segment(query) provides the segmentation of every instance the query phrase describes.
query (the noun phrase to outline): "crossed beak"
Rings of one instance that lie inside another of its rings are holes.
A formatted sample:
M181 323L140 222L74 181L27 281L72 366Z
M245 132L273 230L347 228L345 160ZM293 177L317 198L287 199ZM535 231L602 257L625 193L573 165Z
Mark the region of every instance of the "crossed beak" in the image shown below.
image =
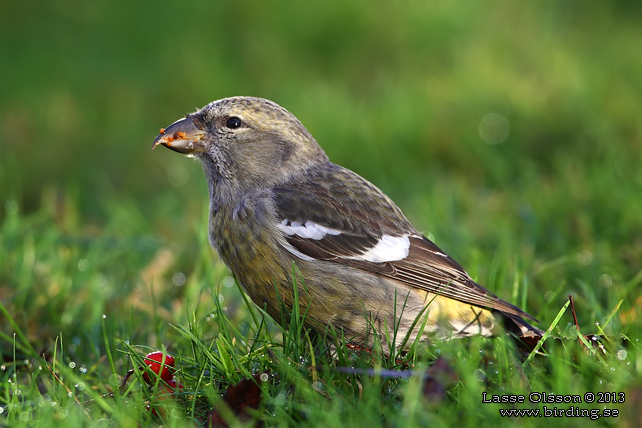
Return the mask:
M152 148L153 149L160 144L174 151L184 154L191 154L197 152L206 152L206 145L204 140L207 134L206 131L197 127L192 119L188 116L173 123L169 127L160 130L160 134L155 138Z

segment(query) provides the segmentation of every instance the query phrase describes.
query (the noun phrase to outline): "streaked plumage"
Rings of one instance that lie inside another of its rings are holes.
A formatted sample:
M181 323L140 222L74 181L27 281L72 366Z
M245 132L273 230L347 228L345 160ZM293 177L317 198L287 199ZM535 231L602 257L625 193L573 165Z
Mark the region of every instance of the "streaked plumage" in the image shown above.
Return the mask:
M525 319L536 320L517 307L502 300L472 280L462 267L412 226L394 203L376 187L355 173L330 162L315 140L294 116L273 102L258 98L236 97L216 101L168 127L154 142L180 152L193 155L202 161L210 192L210 242L256 304L279 320L279 298L291 309L293 298L293 262L306 286L300 286L299 299L307 308L309 326L322 332L330 323L353 342L364 345L372 345L371 325L383 336L398 324L397 344L401 344L418 314L428 318L423 339L459 337L474 334L492 335L496 328L496 314L506 319L508 329L524 335L540 334Z

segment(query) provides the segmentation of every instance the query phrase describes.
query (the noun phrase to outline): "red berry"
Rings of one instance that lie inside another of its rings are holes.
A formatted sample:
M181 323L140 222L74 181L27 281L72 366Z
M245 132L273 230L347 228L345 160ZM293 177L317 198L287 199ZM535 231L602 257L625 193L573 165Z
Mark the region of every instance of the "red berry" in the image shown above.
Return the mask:
M159 351L155 351L146 355L144 359L145 364L153 371L161 377L161 379L167 382L173 379L174 357ZM151 379L145 371L142 376L146 382L151 385L155 384L155 379ZM164 359L164 365L161 373L161 366Z

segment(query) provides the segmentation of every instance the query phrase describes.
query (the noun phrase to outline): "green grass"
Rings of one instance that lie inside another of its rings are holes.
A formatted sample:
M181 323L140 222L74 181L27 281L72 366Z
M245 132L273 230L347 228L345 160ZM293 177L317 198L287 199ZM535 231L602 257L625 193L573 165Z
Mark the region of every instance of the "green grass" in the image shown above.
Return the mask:
M482 404L482 394L625 392L627 402L612 406L624 412L614 422L637 427L642 381L642 298L642 125L642 66L638 3L589 4L582 2L519 4L510 1L369 3L199 2L160 1L153 4L41 2L37 9L25 2L4 3L0 15L0 94L0 426L184 425L184 419L199 418L212 406L221 407L220 393L252 374L268 372L257 417L270 426L370 426L581 425L585 418L500 418L500 405ZM346 349L336 337L337 360L327 357L325 342L300 333L301 319L286 314L290 329L282 330L247 302L207 243L207 189L199 165L167 151L148 151L158 129L212 100L235 94L270 97L299 117L335 162L350 168L377 184L400 205L411 221L463 265L478 282L542 320L541 328L548 329L572 293L581 332L607 335L607 353L585 352L567 309L551 333L565 340L548 339L545 354L526 362L509 338L475 338L434 344L403 357L418 374L408 377L387 377L385 369L406 370L389 357ZM165 349L177 357L178 377L185 387L178 400L163 400L133 376L124 390L117 389L122 377L151 349ZM439 400L424 395L423 374L439 355L457 374ZM489 113L501 114L509 125L509 136L499 144L485 143L482 121ZM168 409L160 419L144 408L160 398ZM345 374L340 367L363 370Z
M132 313L131 319L89 314L84 320L95 319L96 330L80 341L59 335L49 351L35 350L17 325L15 339L4 337L4 344L13 343L13 358L5 362L1 369L4 394L0 402L9 426L30 426L35 422L62 421L69 426L111 422L119 426L164 424L181 427L191 417L202 422L211 406L222 409L220 394L230 386L259 373L267 373L266 381L261 384L261 409L250 413L270 426L326 426L330 424L388 426L471 426L482 420L502 426L514 423L499 416L499 410L508 406L481 402L483 394L516 394L528 397L531 392L581 395L590 392L629 392L633 381L639 378L639 344L637 340L622 342L620 331L614 331L610 323L603 326L610 338L607 351L587 351L575 336L569 335L574 329L563 328L567 337L549 343L545 355L526 360L510 338L454 340L423 347L413 346L410 352L389 357L379 353L348 349L336 332L328 332L327 341L312 337L301 328L305 313L283 314L285 329L278 328L252 304L242 305L234 312L246 314L244 322L231 321L228 308L217 298L205 317L197 308L182 315L183 324L172 326L156 320L156 314L147 314L148 324L138 325L147 317ZM144 334L161 336L177 360L177 379L185 386L172 401L163 400L163 393L146 387L137 373L119 390L122 378L130 368L143 366L141 356L153 348L133 343L132 338ZM427 396L426 374L431 375L444 390ZM600 405L578 404L581 409L607 408L625 411L625 403ZM425 371L440 357L452 370ZM551 321L554 334L563 334L556 326L561 317L570 315L561 309L560 316ZM545 410L541 404L525 404L518 408ZM522 420L526 426L538 426L538 418ZM205 271L211 270L211 262L204 260L198 262ZM156 417L145 408L149 405L157 411ZM213 295L227 291L211 287ZM101 355L92 355L91 349L103 351ZM329 342L334 344L337 352L329 350ZM3 311L6 318L16 325L9 314ZM231 411L230 424L237 419ZM232 286L227 292L241 292Z

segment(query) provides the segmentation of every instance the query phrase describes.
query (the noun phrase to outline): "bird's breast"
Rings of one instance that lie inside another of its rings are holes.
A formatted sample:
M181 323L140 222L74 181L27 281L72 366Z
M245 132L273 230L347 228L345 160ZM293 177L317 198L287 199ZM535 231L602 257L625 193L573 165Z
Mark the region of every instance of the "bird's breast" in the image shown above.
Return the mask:
M262 308L267 305L269 314L276 317L279 313L276 303L280 300L277 292L286 303L290 300L292 279L291 280L292 266L280 257L282 253L277 246L273 230L263 224L264 210L255 203L246 203L242 205L224 206L210 213L210 225L209 230L210 242L222 260L232 272L242 286L244 290L257 305ZM286 284L291 284L288 290Z

